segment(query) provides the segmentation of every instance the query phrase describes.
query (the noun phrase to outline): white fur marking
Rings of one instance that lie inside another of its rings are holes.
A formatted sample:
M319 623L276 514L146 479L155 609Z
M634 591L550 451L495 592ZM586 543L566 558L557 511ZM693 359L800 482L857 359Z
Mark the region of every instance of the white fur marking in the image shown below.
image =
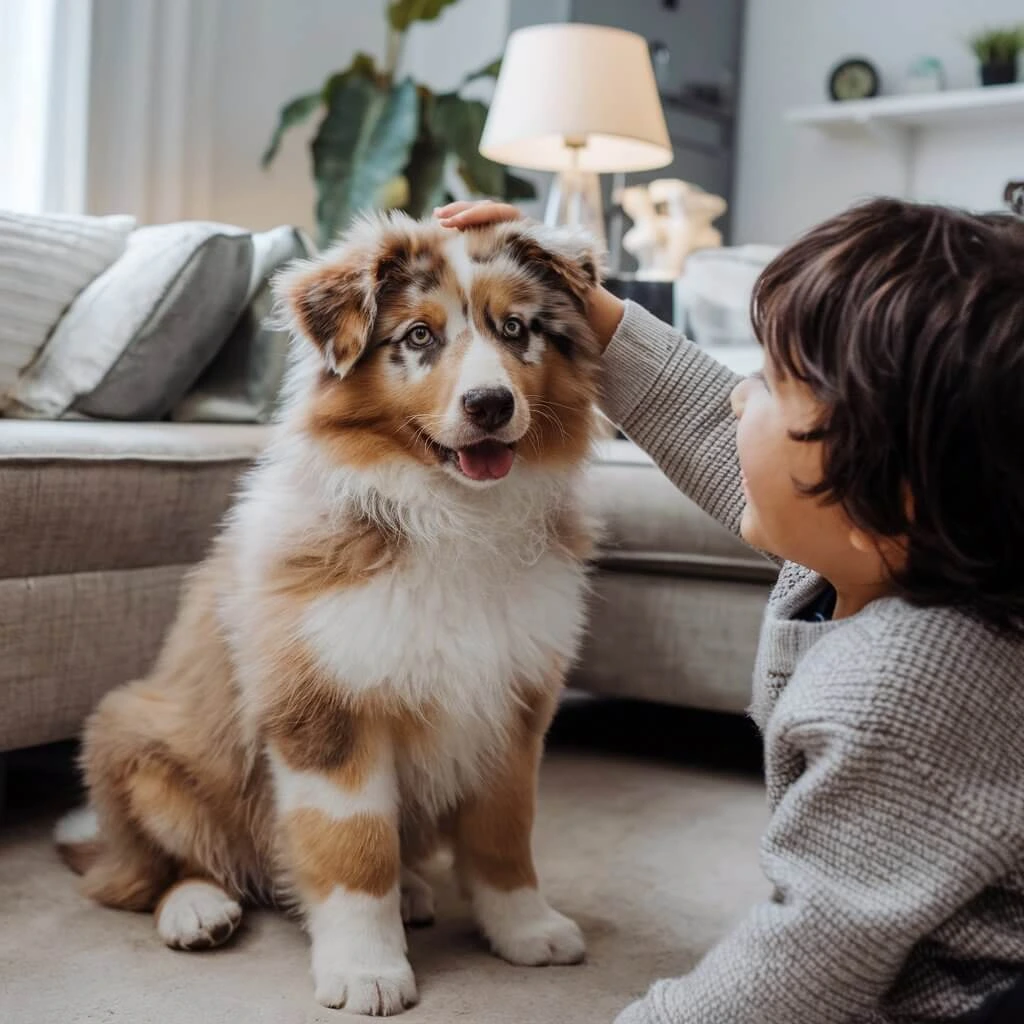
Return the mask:
M398 886L387 895L379 898L337 887L327 898L308 909L307 922L312 942L312 967L317 1001L328 1007L344 1008L352 1013L372 1015L393 1015L417 1001L415 978L406 956L406 941L400 910Z
M462 359L458 381L455 388L455 401L461 411L461 396L471 389L503 387L511 389L512 383L507 370L501 358L501 353L496 343L489 342L475 335Z
M60 846L81 844L96 840L100 835L99 822L95 810L88 806L78 808L68 813L58 820L54 830L54 842Z
M530 337L528 345L522 357L524 362L531 365L539 365L543 360L546 350L546 341L542 336L535 334Z
M403 789L410 788L427 807L438 812L450 807L486 770L494 753L501 749L514 704L509 691L516 680L539 682L547 678L554 664L571 661L582 626L583 571L553 554L543 554L535 564L525 566L507 557L513 552L484 548L467 537L448 543L438 537L435 547L410 560L405 572L383 574L361 587L314 599L301 621L304 640L320 665L352 693L380 692L415 707L436 703L442 711L442 723L431 744L434 754L420 763L415 748L395 752Z
M169 894L160 907L156 922L157 931L166 944L172 948L188 950L213 947L224 942L233 934L241 919L242 909L238 902L230 897L219 887L212 883L196 880L182 883Z
M393 770L374 770L357 791L343 788L319 773L292 769L272 750L269 755L279 810L284 813L304 808L317 810L334 819L344 819L361 813L378 814L392 819L396 817L398 799L396 783Z
M476 268L467 251L465 238L460 232L450 240L445 248L445 257L464 295L468 298L470 294L472 282Z
M585 943L579 927L571 920L552 908L536 888L524 887L508 892L501 891L477 881L473 886L473 904L479 925L497 954L512 963L528 966L579 963L585 956Z

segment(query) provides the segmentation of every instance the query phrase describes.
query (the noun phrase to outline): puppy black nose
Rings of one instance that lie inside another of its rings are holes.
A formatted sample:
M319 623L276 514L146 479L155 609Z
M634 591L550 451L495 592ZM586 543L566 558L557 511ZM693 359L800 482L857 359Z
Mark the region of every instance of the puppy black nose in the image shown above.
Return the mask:
M515 405L514 396L508 388L502 387L472 389L464 393L462 401L465 412L473 423L487 431L494 431L506 425L513 416Z

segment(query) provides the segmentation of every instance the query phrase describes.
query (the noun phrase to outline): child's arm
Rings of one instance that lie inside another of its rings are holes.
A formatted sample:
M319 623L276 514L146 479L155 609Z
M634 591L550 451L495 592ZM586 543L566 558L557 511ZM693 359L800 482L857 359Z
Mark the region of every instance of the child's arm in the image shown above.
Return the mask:
M876 736L866 735L844 723L810 720L792 725L779 740L788 757L806 760L805 772L780 801L762 844L762 866L775 891L773 898L756 907L687 977L655 983L644 998L625 1009L615 1024L844 1024L873 1018L916 944L1013 867L1015 839L1007 823L982 811L996 779L966 779Z
M606 415L655 460L672 482L725 527L737 534L744 504L736 446L736 422L730 407L730 393L741 379L667 325L633 302L626 302L621 320L604 354L603 407ZM592 302L591 320L596 319Z

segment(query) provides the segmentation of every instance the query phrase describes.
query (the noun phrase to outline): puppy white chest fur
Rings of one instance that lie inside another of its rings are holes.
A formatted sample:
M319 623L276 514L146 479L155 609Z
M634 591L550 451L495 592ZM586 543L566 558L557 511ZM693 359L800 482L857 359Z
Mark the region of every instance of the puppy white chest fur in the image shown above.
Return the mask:
M407 707L433 730L429 763L405 763L403 774L424 804L440 811L470 784L487 757L497 753L517 704L516 690L544 687L553 670L573 660L583 626L585 573L579 564L543 539L538 523L498 516L492 530L413 541L394 566L361 585L314 597L305 610L300 627L304 645L341 687L356 695L377 694Z
M534 565L517 567L459 551L456 545L444 544L427 553L412 553L397 570L382 573L365 585L314 598L303 617L303 637L320 662L345 688L361 694L374 689L413 703L430 701L453 713L493 692L504 692L515 682L528 684L541 681L551 669L554 659L573 655L581 624L583 572L563 557L547 551Z

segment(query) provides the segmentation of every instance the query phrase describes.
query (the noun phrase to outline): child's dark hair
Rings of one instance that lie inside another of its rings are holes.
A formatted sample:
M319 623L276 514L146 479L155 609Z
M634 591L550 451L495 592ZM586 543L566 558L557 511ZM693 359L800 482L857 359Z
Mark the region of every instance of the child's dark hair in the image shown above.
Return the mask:
M974 215L952 209L893 200L873 200L827 221L784 250L763 272L754 290L752 313L756 333L778 370L807 384L826 411L817 427L799 439L823 441L824 478L812 492L842 505L856 526L877 535L906 539L906 566L892 575L903 596L920 605L959 605L999 628L1024 633L1024 222L1010 215Z

